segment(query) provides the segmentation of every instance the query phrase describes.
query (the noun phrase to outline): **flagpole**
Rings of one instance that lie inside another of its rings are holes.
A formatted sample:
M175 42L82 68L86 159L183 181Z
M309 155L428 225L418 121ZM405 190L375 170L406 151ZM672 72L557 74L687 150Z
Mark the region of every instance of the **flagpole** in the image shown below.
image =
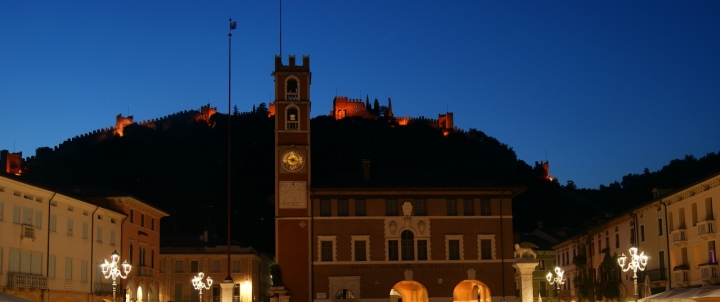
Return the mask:
M231 41L232 35L229 31L228 36L228 151L227 149L228 154L227 171L228 175L227 180L227 256L228 260L227 267L227 276L224 281L229 283L233 282L230 269L231 267L231 244L230 240L231 238L230 234L231 228L231 125L232 121L231 102ZM230 17L229 22L229 29L230 31L236 28L236 24Z

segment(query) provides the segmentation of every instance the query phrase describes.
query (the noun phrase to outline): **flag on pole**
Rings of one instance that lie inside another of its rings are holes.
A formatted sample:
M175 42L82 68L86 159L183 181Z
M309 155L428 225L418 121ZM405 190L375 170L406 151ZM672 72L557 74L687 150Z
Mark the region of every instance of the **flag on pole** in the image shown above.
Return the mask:
M237 22L235 21L231 21L230 24L230 30L233 30L237 28Z

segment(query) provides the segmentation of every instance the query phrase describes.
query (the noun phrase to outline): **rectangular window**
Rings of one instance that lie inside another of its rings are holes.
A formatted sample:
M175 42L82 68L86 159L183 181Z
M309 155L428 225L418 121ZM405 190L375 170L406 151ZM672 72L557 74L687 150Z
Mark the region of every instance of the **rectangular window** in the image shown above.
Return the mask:
M9 268L8 272L13 273L19 273L20 271L20 252L17 250L10 250Z
M391 240L389 241L388 242L388 260L392 261L396 261L399 259L398 256L398 241L396 240Z
M66 230L67 228L67 235L72 236L73 234L73 220L71 219L67 219Z
M326 216L324 217L331 216L331 201L326 199L322 199L321 201L320 199L320 216Z
M605 237L605 245L608 250L608 253L610 249L609 248L610 246L609 241L609 237Z
M602 253L602 243L600 239L598 239L598 254Z
M116 231L112 230L110 232L110 243L111 245L115 245L115 232Z
M417 241L418 251L418 260L428 260L427 255L427 240L419 240Z
M145 218L144 214L141 214L140 217L140 221L141 227L144 227L145 225Z
M212 260L212 272L220 272L220 260Z
M364 241L355 241L355 261L366 261L366 242Z
M42 212L40 211L35 211L35 218L34 225L36 228L41 229L42 227Z
M712 201L712 197L709 197L705 199L705 214L706 220L714 220L713 210ZM2 205L0 202L0 220L2 220L2 208L1 210Z
M72 280L72 259L70 258L66 258L65 265L65 280L69 280L68 281Z
M347 199L340 199L338 200L337 201L337 206L338 216L349 216L348 201Z
M448 243L448 259L451 260L460 260L460 241L458 240L449 240Z
M232 271L235 272L240 272L241 265L241 261L239 260L233 260L232 263Z
M177 283L175 284L174 293L174 302L183 302L183 284L179 283Z
M102 229L101 227L97 227L97 240L98 242L102 242Z
M455 216L457 215L457 211L456 207L457 201L453 199L447 199L446 202L447 216Z
M539 260L538 269L541 270L545 270L545 260Z
M56 215L50 215L49 230L53 232L57 232L56 231L57 218Z
M386 201L386 216L397 216L398 214L397 201L393 199L389 199L387 200Z
M663 227L662 218L658 218L658 236L662 236L663 234Z
M176 260L175 263L175 272L183 272L183 261L181 260Z
M356 199L355 202L355 216L366 216L366 201L363 199Z
M130 223L134 223L134 210L131 209L129 215Z
M21 252L20 271L21 273L28 274L31 272L31 253L29 252L23 252L25 251Z
M417 199L416 201L415 199L415 204L413 208L415 217L416 216L427 216L426 201L425 199Z
M480 215L483 216L490 216L491 214L491 209L490 200L484 199L486 200L480 200Z
M87 282L87 268L88 264L87 260L82 260L81 263L81 282Z
M321 244L321 261L333 261L332 246L333 242L331 241L322 241Z
M463 208L464 216L472 216L474 215L473 200L471 199L464 199L463 202Z
M615 235L616 245L615 243L616 248L619 248L620 246L620 242L619 235L617 232Z
M640 225L640 241L643 242L645 241L645 229L644 225Z
M51 256L48 257L48 277L51 278L55 278L55 266L56 257L51 255Z
M708 255L708 259L707 263L717 263L716 252L715 245L715 241L708 241L707 244ZM1 261L1 256L0 259Z
M155 226L155 222L154 218L151 218L151 223L150 227L153 232L155 229L154 224Z
M22 210L23 210L22 214L23 214L22 220L22 224L29 225L33 225L32 220L33 209L23 207Z
M481 254L481 259L485 260L490 259L492 259L492 251L491 249L492 245L492 241L489 239L481 239L480 245L481 249L480 248Z
M83 239L87 239L88 237L88 225L87 223L83 223L82 233L82 237Z
M21 223L20 214L20 207L16 205L13 205L13 223L19 224Z
M199 262L197 261L191 261L191 271L189 272L198 272L198 268Z
M692 226L694 226L697 224L698 220L698 214L697 203L692 203L691 206L691 212Z

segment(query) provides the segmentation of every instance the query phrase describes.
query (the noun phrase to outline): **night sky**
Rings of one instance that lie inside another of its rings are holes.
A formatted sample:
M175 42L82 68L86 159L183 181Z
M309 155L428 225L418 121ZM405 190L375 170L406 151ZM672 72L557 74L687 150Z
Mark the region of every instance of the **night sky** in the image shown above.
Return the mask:
M311 1L285 0L282 5L283 60L290 54L311 56L313 116L329 114L334 96L378 99L383 106L391 97L395 115L436 118L438 113L454 112L455 125L462 129L476 128L512 147L521 159L532 165L535 161L550 160L551 176L591 189L620 179L624 174L658 170L669 161L689 154L698 157L720 150L720 1ZM253 104L272 102L274 55L279 54L279 1L18 1L0 0L0 148L32 156L38 146L55 146L73 136L113 126L116 114L133 115L136 121L156 118L184 110L198 109L208 103L227 113L228 73L228 18L238 21L238 29L232 31L232 103L242 111L250 111Z

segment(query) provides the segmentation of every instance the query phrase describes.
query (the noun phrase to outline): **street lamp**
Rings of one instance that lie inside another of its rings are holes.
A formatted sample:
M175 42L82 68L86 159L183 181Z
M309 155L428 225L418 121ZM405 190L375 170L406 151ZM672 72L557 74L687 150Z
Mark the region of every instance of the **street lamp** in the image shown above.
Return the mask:
M204 274L201 270L197 276L193 277L192 282L193 285L195 289L199 291L199 302L202 302L202 293L204 289L210 289L213 281L211 277L209 276L206 278L207 284L202 280L204 278Z
M119 254L115 250L111 255L111 262L104 258L104 263L101 264L101 269L103 274L106 279L112 278L113 296L113 302L116 302L116 290L117 284L116 280L118 276L119 277L126 279L132 267L130 263L126 259L122 264L123 271L118 269L118 265L120 258Z
M551 285L556 284L556 296L557 297L559 302L559 289L561 284L562 286L565 282L564 272L561 268L557 267L556 266L554 270L555 272L555 277L553 277L553 273L552 272L548 272L546 276L546 278Z
M648 257L642 252L638 255L638 249L634 247L630 247L629 251L631 258L631 262L626 264L627 256L625 256L623 252L618 258L618 263L622 270L626 272L631 269L633 270L634 290L635 301L639 300L638 299L637 280L637 270L644 271L648 261Z

